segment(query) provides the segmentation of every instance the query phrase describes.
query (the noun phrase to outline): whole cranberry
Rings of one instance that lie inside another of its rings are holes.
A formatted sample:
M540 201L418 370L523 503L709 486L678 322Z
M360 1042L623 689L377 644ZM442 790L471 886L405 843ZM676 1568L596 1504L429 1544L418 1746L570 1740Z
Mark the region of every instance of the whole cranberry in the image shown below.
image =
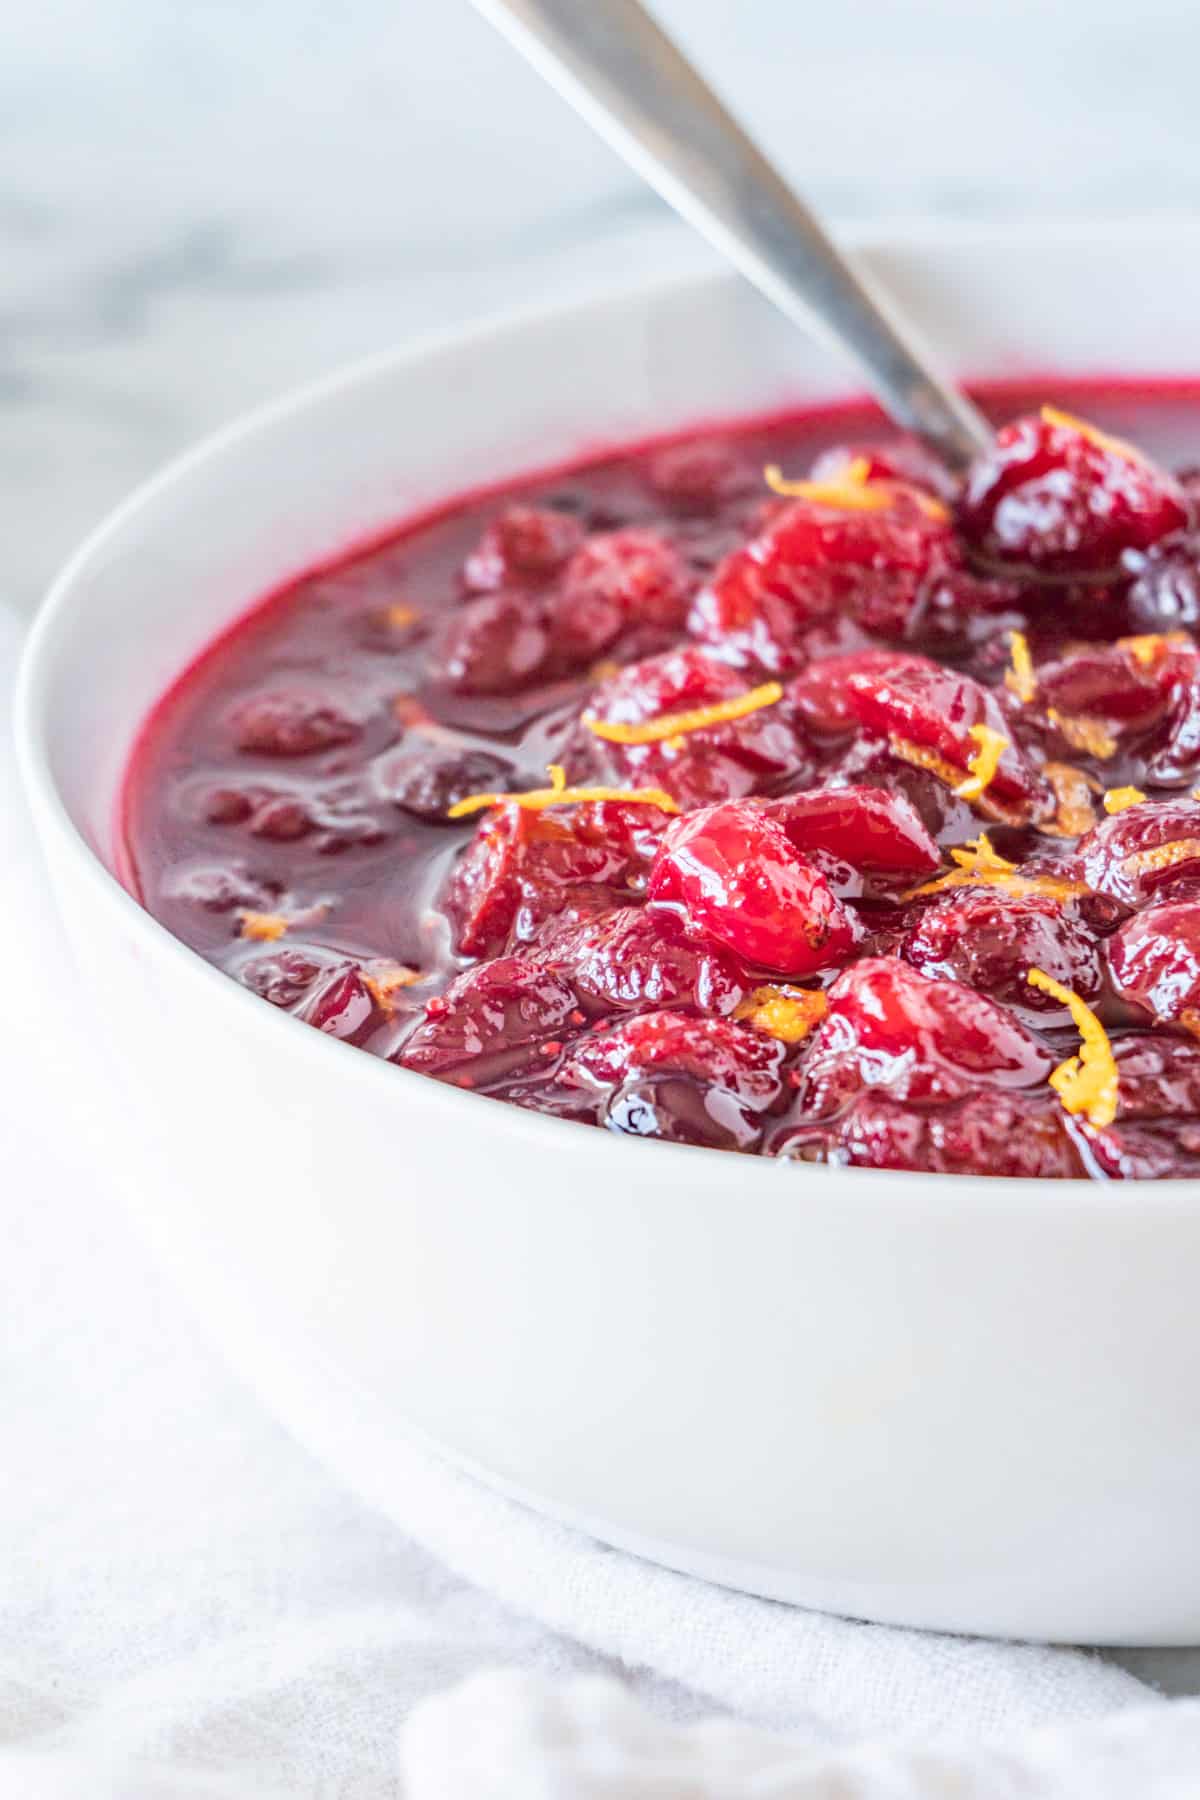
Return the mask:
M237 980L276 1007L292 1009L311 994L318 982L326 978L333 967L343 960L336 953L323 948L293 944L278 949L252 955L237 968Z
M451 616L444 627L434 655L433 676L457 693L478 695L514 693L547 677L551 646L542 603L532 596L503 590L467 603Z
M557 604L563 612L576 613L595 606L613 610L629 625L647 625L674 632L683 626L692 583L687 567L671 538L648 528L632 527L589 537L566 567Z
M792 845L801 852L824 851L861 871L911 875L930 872L940 866L940 854L912 804L904 794L875 787L851 786L800 791L766 804L771 815L782 824Z
M485 530L479 544L464 563L463 576L465 586L473 592L484 593L549 579L564 566L583 540L581 524L568 513L526 504L517 504L506 507Z
M1052 708L1063 714L1101 718L1119 733L1124 728L1146 729L1165 715L1175 689L1195 672L1196 654L1191 646L1163 646L1160 654L1148 660L1139 658L1130 644L1092 644L1073 650L1057 659L1040 663L1037 669L1037 706L1042 709Z
M1200 1025L1200 901L1182 901L1149 907L1128 920L1107 945L1108 962L1115 987L1121 998L1151 1018L1166 1023L1176 1023L1190 1013Z
M742 1103L762 1111L780 1096L784 1046L778 1041L727 1019L703 1018L680 1012L657 1010L597 1030L579 1041L557 1079L563 1085L591 1084L610 1089L639 1074L671 1072L731 1093Z
M1089 1001L1099 993L1103 976L1098 942L1080 921L1067 917L1058 901L1039 895L1000 896L982 889L950 891L920 914L903 939L902 954L911 965L930 978L951 978L1009 1004L1044 1011L1062 1012L1056 1000L1029 985L1026 972L1034 966Z
M515 764L490 752L442 747L416 748L406 743L380 757L374 766L375 784L380 795L403 811L429 824L447 824L450 808L474 793L510 790L516 777Z
M1050 1053L1005 1008L955 980L928 978L899 958L865 957L840 974L829 990L829 1010L814 1034L805 1066L800 1109L820 1118L838 1110L865 1087L884 1086L899 1100L938 1102L961 1098L981 1087L1029 1087L1047 1078L1053 1063Z
M1200 1041L1158 1030L1151 1032L1130 1032L1113 1040L1113 1052L1119 1071L1117 1120L1189 1119L1200 1113Z
M343 961L296 1009L296 1016L324 1033L345 1041L359 1041L377 1017L377 1004L363 977L362 971L356 963Z
M732 800L682 817L667 831L650 875L651 900L678 905L697 929L727 946L749 964L797 977L840 964L851 953L860 933L854 915L843 906L818 863L796 851L783 824L761 802Z
M686 442L665 447L654 454L647 467L647 480L653 491L673 506L685 512L708 512L747 488L754 478L746 462L737 455L731 445L720 439L692 439Z
M266 688L239 701L230 712L230 725L238 750L268 756L298 756L310 754L354 741L360 733L360 725L339 700L315 690L287 687Z
M1023 417L1004 427L968 472L959 505L959 524L966 539L981 555L1000 562L1014 562L1055 577L1106 574L1116 570L1124 551L1143 549L1183 527L1189 518L1185 497L1177 482L1137 451L1047 407L1042 414Z

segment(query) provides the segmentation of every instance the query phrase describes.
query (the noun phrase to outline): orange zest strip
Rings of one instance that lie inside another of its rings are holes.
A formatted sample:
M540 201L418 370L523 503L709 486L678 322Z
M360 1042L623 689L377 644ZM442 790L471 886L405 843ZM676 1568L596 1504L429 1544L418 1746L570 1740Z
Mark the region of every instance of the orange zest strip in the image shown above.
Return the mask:
M1180 1013L1179 1022L1192 1037L1200 1039L1200 1012L1195 1009L1185 1009Z
M1116 739L1100 720L1083 715L1065 715L1050 707L1046 716L1049 721L1072 748L1094 756L1100 760L1107 760L1114 756L1118 747Z
M417 623L421 616L419 610L411 605L403 603L395 603L386 608L383 615L385 622L391 627L397 630L403 630Z
M1048 405L1041 407L1041 417L1044 423L1073 431L1094 445L1127 460L1139 462L1144 460L1140 451L1126 441L1113 436L1077 417Z
M1025 877L1019 874L1015 865L996 852L984 832L979 837L949 851L950 858L957 866L952 870L903 894L901 899L908 900L962 886L990 886L1009 896L1039 894L1062 902L1089 892L1086 885L1048 876Z
M1117 1112L1119 1088L1117 1067L1108 1036L1096 1015L1077 994L1036 968L1030 968L1025 977L1029 984L1057 1000L1068 1009L1082 1041L1079 1053L1060 1064L1047 1078L1065 1110L1072 1114L1083 1113L1094 1127L1103 1128L1112 1124Z
M249 909L241 909L238 914L240 936L253 941L272 942L281 939L289 929L290 921L282 915L262 912Z
M968 734L980 748L968 759L969 778L959 783L953 790L958 797L969 800L979 797L992 782L1004 751L1009 747L1009 738L985 725L979 724L969 728Z
M1037 684L1033 661L1025 634L1013 629L1009 634L1011 665L1004 675L1005 685L1024 704L1030 704L1036 696Z
M733 1017L787 1044L794 1044L803 1040L826 1013L829 1003L825 992L784 986L765 986L754 989L734 1010Z
M529 810L543 810L549 807L611 801L626 803L655 805L665 812L676 814L681 810L675 800L661 788L652 787L628 790L606 786L567 787L564 767L553 764L548 767L551 784L548 788L523 792L485 792L466 796L449 808L446 816L453 820L506 804L514 804Z
M843 510L877 511L890 508L900 493L907 493L928 517L940 523L948 522L950 514L946 504L912 484L888 480L870 481L870 461L863 456L852 459L841 476L826 481L788 480L778 465L767 465L764 469L764 480L771 491L783 497L804 499L811 503Z
M1054 821L1038 825L1038 829L1045 835L1075 838L1081 836L1095 824L1096 816L1092 801L1093 783L1082 770L1066 763L1048 762L1041 770L1056 796L1057 808Z
M423 979L421 972L399 962L383 965L377 965L373 971L363 973L364 984L375 1001L383 1011L389 1013L393 1011L392 996L397 992L417 984Z
M1147 797L1143 791L1132 785L1107 790L1103 797L1103 804L1106 814L1113 815L1145 801Z
M896 756L914 766L932 774L946 785L954 789L963 779L963 771L927 747L918 745L893 733L889 737L889 747Z
M1127 653L1144 668L1151 669L1163 660L1171 648L1189 644L1191 640L1187 632L1176 631L1164 634L1142 634L1116 639L1116 648Z
M1131 855L1123 860L1122 867L1125 872L1133 876L1152 874L1171 867L1181 862L1200 859L1200 838L1187 838L1169 842Z
M602 658L594 663L588 671L588 679L597 683L605 681L621 673L622 665L614 659L608 658Z
M625 745L641 745L665 740L673 747L672 740L707 727L733 721L775 704L783 697L783 687L773 680L728 700L709 706L680 711L637 723L610 722L586 718L584 722L592 733L605 741Z

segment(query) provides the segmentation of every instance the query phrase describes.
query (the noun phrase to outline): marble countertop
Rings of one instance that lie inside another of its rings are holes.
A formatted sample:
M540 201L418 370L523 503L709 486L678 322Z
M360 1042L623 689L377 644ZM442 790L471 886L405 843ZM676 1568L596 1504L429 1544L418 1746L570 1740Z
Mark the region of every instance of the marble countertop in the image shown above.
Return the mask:
M432 325L702 257L683 229L461 0L212 0L204 7L169 7L160 0L59 0L55 5L5 8L0 18L0 485L4 502L4 600L27 612L64 555L115 500L193 438L290 385ZM659 8L790 172L835 219L1195 212L1200 205L1200 109L1194 103L1200 12L1186 0L973 0L922 0L912 7L879 0L817 10L775 0L660 0ZM1200 1652L1189 1657L1140 1657L1136 1666L1186 1689L1200 1681Z
M318 0L218 0L204 7L169 8L159 0L60 0L40 8L4 8L0 23L0 473L5 519L5 596L27 610L66 551L121 493L198 435L295 382L430 326L698 255L684 230L462 0L364 0L339 8ZM798 8L778 0L660 0L659 9L782 163L836 219L1193 210L1200 201L1200 113L1193 104L1200 17L1186 0L1149 0L1137 10L1105 0L860 1L852 8Z

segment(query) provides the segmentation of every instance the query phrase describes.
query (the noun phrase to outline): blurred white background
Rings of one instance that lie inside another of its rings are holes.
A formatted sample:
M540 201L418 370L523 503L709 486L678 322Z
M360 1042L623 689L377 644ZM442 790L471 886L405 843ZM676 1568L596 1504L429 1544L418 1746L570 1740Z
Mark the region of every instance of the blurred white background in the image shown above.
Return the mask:
M0 489L5 495L5 598L26 609L71 544L124 490L192 438L285 386L429 325L697 255L685 232L461 0L220 0L182 7L163 0L12 0L0 13ZM1200 8L1179 0L865 0L828 6L771 0L659 0L658 10L800 184L838 219L937 214L962 217L1194 210L1200 202L1200 111L1195 104Z

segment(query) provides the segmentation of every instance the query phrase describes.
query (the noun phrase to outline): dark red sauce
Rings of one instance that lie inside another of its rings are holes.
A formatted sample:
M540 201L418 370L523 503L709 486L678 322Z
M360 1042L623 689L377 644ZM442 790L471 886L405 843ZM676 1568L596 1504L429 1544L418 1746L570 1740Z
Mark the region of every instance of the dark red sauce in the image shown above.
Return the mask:
M164 698L143 731L126 778L121 828L123 868L146 907L183 941L269 1002L373 1054L490 1097L623 1132L787 1158L876 1167L1048 1177L1159 1177L1200 1171L1200 518L1200 384L1048 383L985 394L1005 430L959 485L861 405L813 411L622 452L453 503L271 597L208 650ZM450 809L477 793L528 794L555 781L627 796L530 806L504 800L452 821ZM807 486L781 495L763 481L766 464Z

